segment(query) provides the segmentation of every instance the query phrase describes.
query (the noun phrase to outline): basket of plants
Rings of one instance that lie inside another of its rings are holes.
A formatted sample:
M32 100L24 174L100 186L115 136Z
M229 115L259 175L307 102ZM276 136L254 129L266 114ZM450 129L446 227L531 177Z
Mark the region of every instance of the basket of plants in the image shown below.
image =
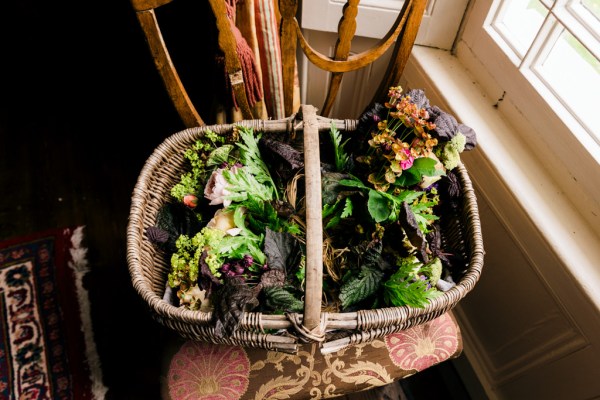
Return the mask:
M251 120L186 129L167 138L146 161L133 192L127 235L127 257L132 283L159 322L187 339L295 352L299 343L318 342L324 355L354 344L366 342L432 320L453 308L477 283L482 269L484 253L476 197L460 154L476 146L476 132L439 108L431 105L422 90L403 91L393 86L385 103L375 105L358 120L331 119L318 116L314 107L304 104L296 115L280 120Z

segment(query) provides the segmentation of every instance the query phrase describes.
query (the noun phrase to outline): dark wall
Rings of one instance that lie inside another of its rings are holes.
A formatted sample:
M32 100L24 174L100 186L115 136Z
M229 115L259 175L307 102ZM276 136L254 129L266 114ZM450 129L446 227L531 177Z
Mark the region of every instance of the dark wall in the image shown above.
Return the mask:
M0 11L0 216L0 240L51 228L84 224L91 272L85 282L90 292L93 322L109 399L158 399L158 369L160 365L160 342L165 332L150 316L131 285L126 262L126 229L132 189L145 160L163 139L184 128L171 105L154 66L134 13L127 1L98 2L6 0Z

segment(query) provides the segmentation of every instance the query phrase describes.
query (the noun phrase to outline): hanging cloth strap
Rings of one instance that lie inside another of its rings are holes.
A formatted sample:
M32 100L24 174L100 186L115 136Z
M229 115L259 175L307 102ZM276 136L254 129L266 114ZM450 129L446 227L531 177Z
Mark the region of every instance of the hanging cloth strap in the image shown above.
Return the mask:
M251 108L258 101L262 99L262 92L257 75L252 52L246 41L239 30L235 25L235 4L230 0L209 0L211 7L216 18L217 28L219 33L218 38L219 47L223 52L225 56L225 68L229 83L231 87L234 106L241 109L243 118L246 119L254 119Z

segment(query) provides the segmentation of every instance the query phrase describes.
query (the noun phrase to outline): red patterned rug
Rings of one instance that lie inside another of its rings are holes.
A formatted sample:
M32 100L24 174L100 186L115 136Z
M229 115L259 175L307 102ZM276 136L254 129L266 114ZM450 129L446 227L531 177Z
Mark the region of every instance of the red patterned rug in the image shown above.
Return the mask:
M83 226L44 232L0 242L0 318L2 325L0 331L0 399L65 399L103 399L106 391L102 383L101 371L92 334L87 293L81 281L87 270L86 249L81 246L83 238Z

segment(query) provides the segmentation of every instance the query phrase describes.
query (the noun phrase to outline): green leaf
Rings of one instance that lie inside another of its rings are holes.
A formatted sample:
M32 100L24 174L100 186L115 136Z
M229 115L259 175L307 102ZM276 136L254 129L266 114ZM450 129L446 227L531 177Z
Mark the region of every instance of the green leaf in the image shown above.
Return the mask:
M341 286L339 297L341 304L344 309L365 299L376 293L383 277L383 272L376 267L368 266L363 266L357 276L351 277Z
M244 207L240 206L239 206L235 208L235 209L233 217L234 224L235 224L237 228L241 228L243 231L247 230L245 222L245 216Z
M213 249L218 251L219 253L227 258L232 258L233 254L238 250L241 249L242 256L247 248L247 243L250 243L250 239L246 237L238 235L239 236L225 236L222 240L218 249Z
M407 258L402 260L402 263L399 268L387 281L383 283L383 294L384 302L390 306L404 306L406 305L419 308L423 308L436 291L432 289L428 289L428 280L423 280L419 278L419 272L423 264L415 258Z
M421 181L422 177L418 170L410 168L403 171L401 175L397 177L394 183L395 186L409 187L415 185Z
M227 236L223 237L218 247L211 250L222 259L237 259L241 258L246 254L252 255L255 261L261 264L264 264L266 257L261 249L263 240L262 236L255 235L248 231L249 235Z
M427 281L423 280L407 281L402 281L398 282L389 280L391 281L384 283L384 300L387 305L392 306L405 306L405 305L419 308L423 308L427 305L429 297L427 287Z
M325 227L325 229L329 229L335 227L340 222L341 218L338 216L333 216L327 223Z
M251 196L239 204L240 207L246 207L246 220L248 223L248 227L255 232L264 232L268 228L276 232L285 231L291 233L299 233L299 228L284 217L280 217L272 202L262 201L259 199Z
M341 179L339 182L340 185L348 186L349 187L353 187L371 190L371 188L370 188L363 183L357 178L353 178L355 179Z
M249 197L255 197L261 200L266 201L272 200L274 191L272 187L260 183L253 174L251 170L244 166L245 167L238 168L234 174L231 170L224 170L223 175L229 184L227 190L231 193L224 197L235 202L245 201Z
M351 216L353 212L353 204L350 198L348 197L346 197L345 202L345 204L342 212L340 216L342 218L347 218Z
M401 175L396 179L395 186L406 186L404 187L412 186L420 182L424 176L436 176L443 172L435 168L437 161L429 157L422 157L415 159L413 165L408 169L403 171Z
M304 302L295 297L294 293L292 293L293 288L282 286L274 286L270 287L264 288L264 292L266 297L266 305L276 311L281 311L302 312L304 308Z
M252 129L238 125L238 130L243 143L236 143L240 150L241 159L244 166L255 178L255 180L261 183L268 183L277 199L278 197L275 184L271 176L267 166L262 159L258 144L260 138L259 134L256 138Z
M393 204L384 196L379 192L375 190L369 190L368 206L368 210L371 216L377 223L385 221L389 218L391 213L393 209Z
M339 201L332 204L325 204L323 205L322 216L323 219L331 215L335 212L339 205Z
M368 190L368 200L367 204L370 215L377 223L387 221L391 222L397 220L399 207L405 202L410 203L417 199L424 192L405 189L396 195L378 191L365 185L358 178L352 179L343 179L338 182L342 185Z
M349 138L346 141L342 143L342 136L332 120L330 130L330 136L333 143L335 156L335 165L338 172L344 171L348 169L349 157L345 152L344 147L347 142L348 142Z
M248 253L252 255L255 262L262 265L266 263L266 258L265 254L261 251L261 243L248 242L247 247L248 245ZM262 243L262 238L261 241Z
M417 172L421 175L434 176L438 175L443 172L435 168L437 161L429 157L421 157L416 159L415 158L413 165L408 169L415 171L419 171Z

